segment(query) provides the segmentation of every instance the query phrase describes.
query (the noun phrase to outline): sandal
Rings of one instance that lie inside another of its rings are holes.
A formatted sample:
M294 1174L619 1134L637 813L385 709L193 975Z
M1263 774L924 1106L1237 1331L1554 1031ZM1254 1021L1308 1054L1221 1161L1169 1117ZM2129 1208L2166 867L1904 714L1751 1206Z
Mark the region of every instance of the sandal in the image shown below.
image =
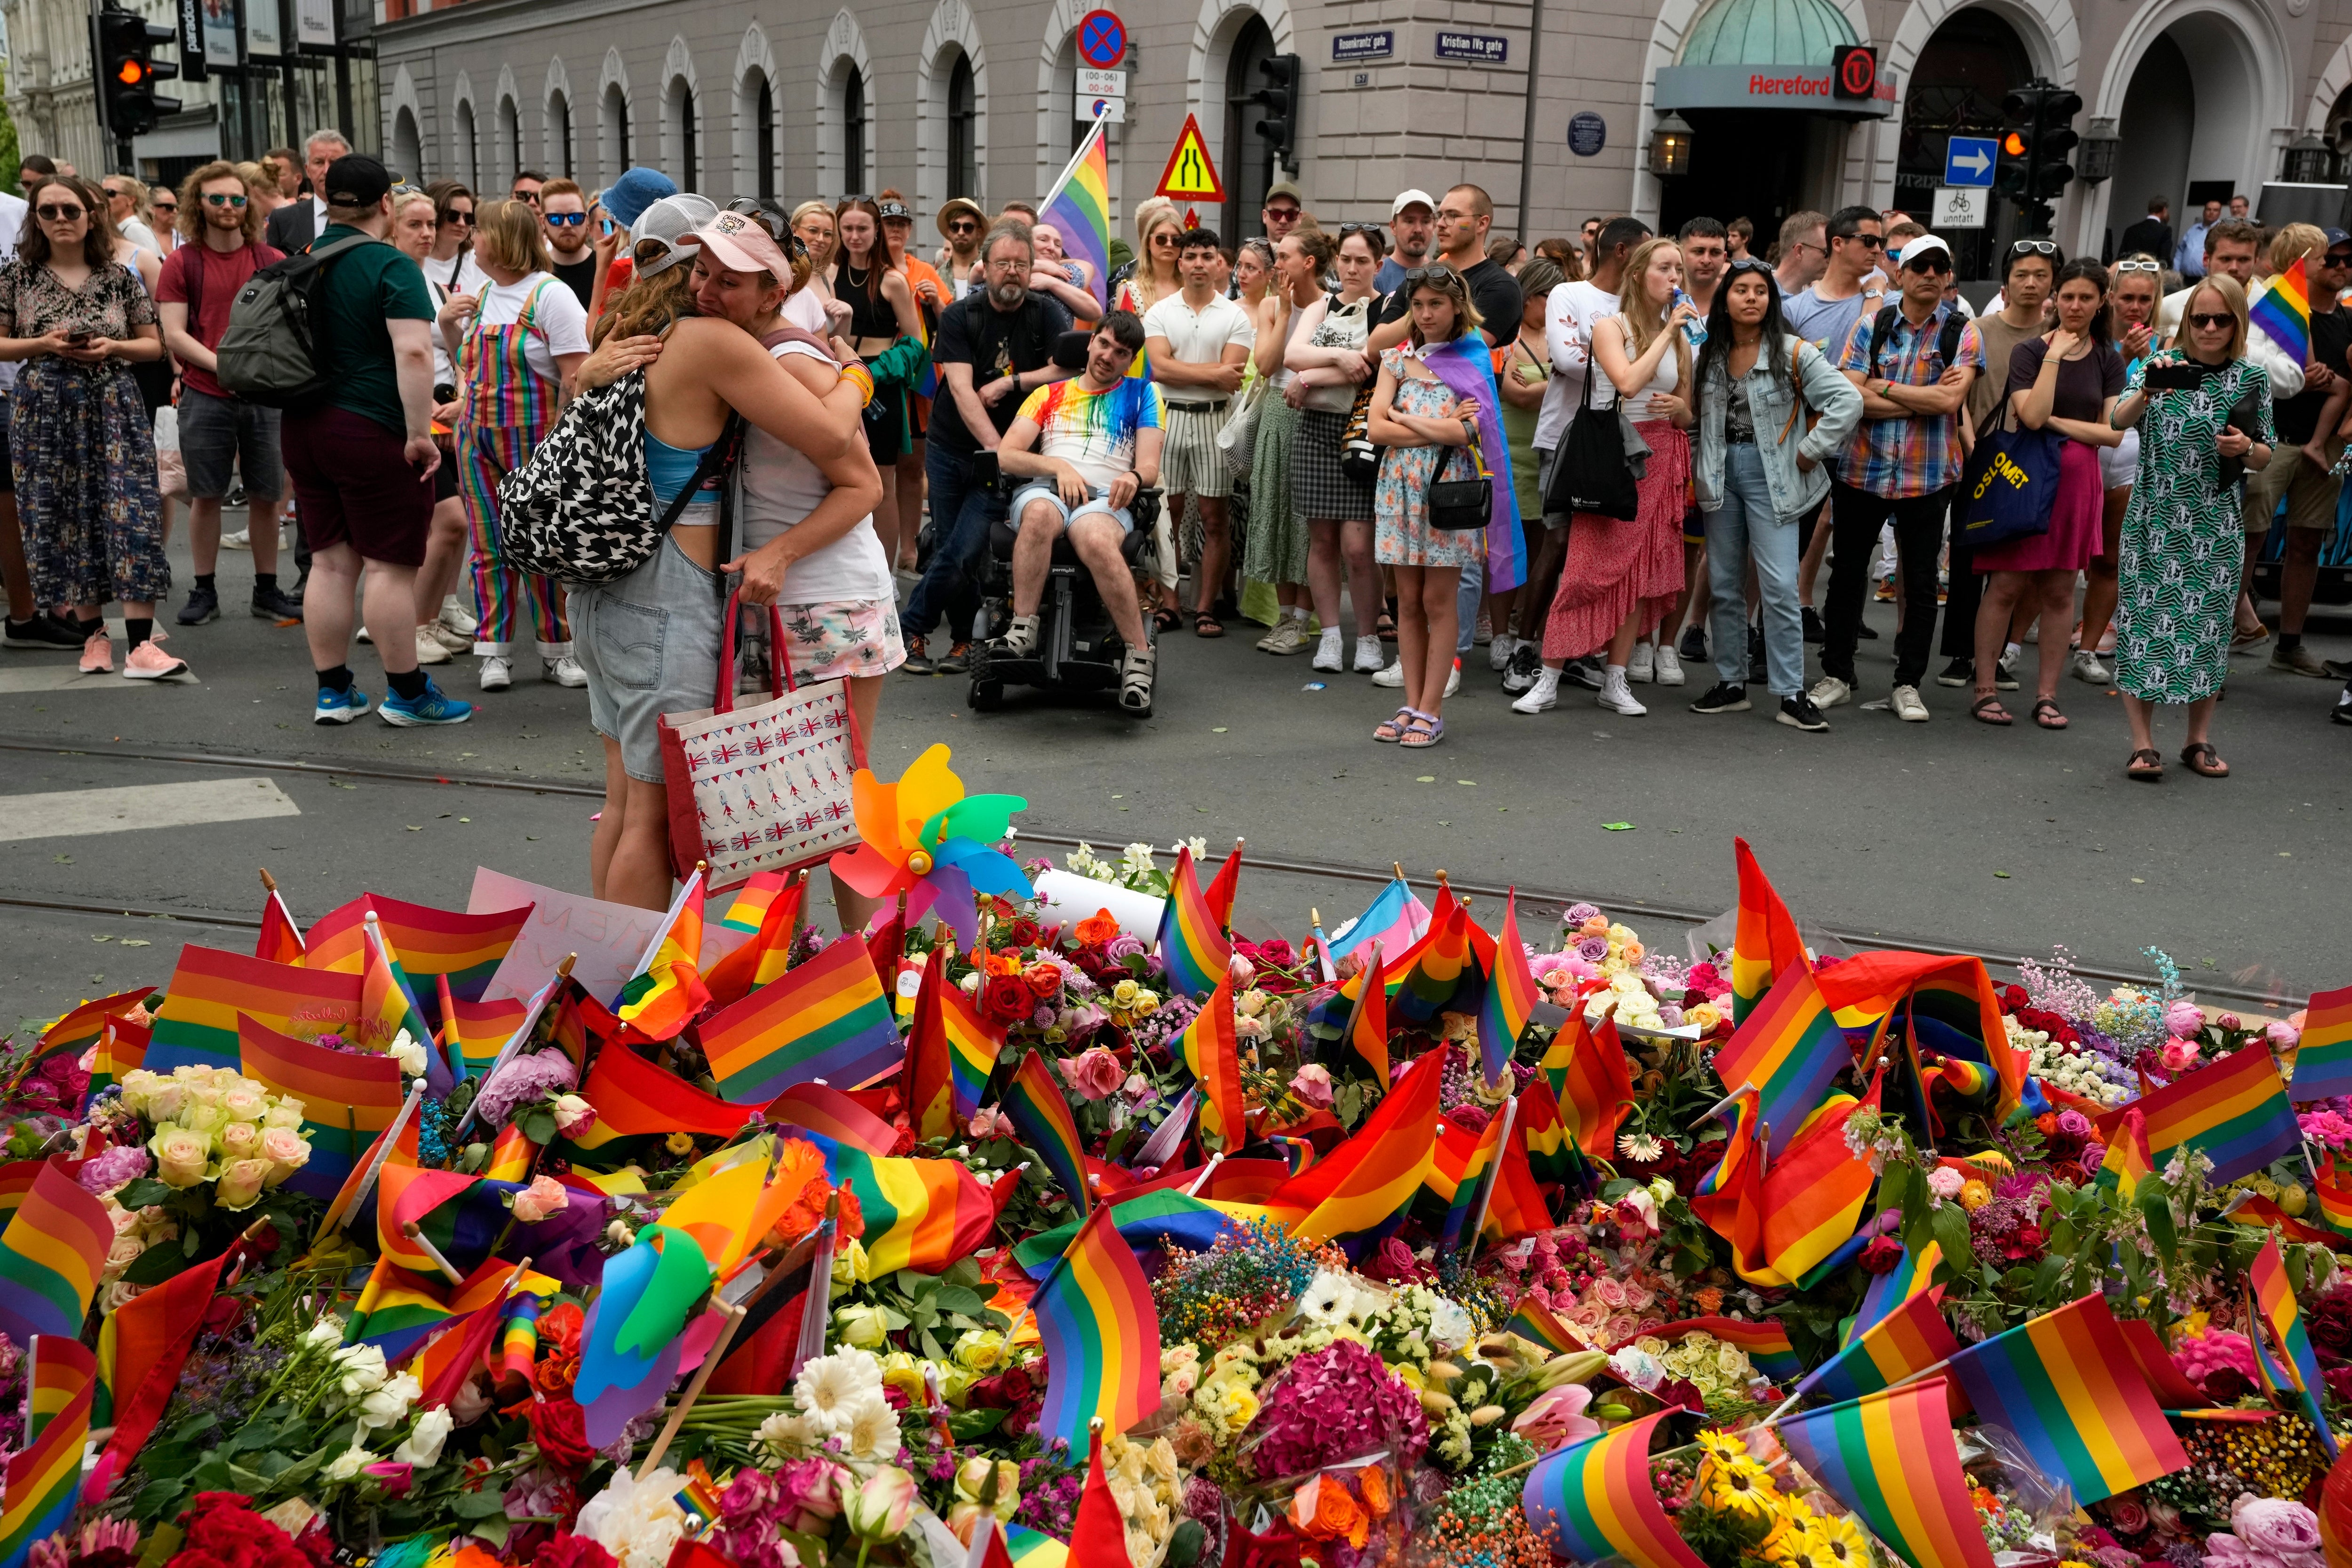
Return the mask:
M1977 698L1969 710L1970 716L1984 724L1998 727L2010 727L2014 720L2001 706L1998 695L1988 695Z
M1181 623L1181 617L1176 610L1162 605L1152 612L1151 619L1156 629L1163 632L1175 630Z
M1224 633L1223 627L1214 615L1207 612L1199 612L1194 614L1194 633L1197 638L1209 639L1222 637Z
M2213 747L2209 742L2199 742L2185 746L2180 754L2180 760L2194 772L2207 778L2221 779L2230 776L2230 767L2220 758Z
M2035 701L2031 711L2036 724L2046 730L2062 730L2068 727L2070 721L2052 697L2040 697Z
M1380 640L1384 643L1393 643L1397 641L1397 632L1393 616L1392 602L1384 606L1376 622L1375 632Z
M2126 768L2126 777L2134 780L2151 782L2160 781L2164 772L2159 753L2152 748L2139 748L2131 753Z
M1425 748L1434 746L1444 737L1444 726L1443 718L1428 714L1416 712L1399 741L1403 748Z
M1402 706L1393 716L1376 727L1372 736L1376 741L1383 743L1397 743L1413 717L1416 710Z

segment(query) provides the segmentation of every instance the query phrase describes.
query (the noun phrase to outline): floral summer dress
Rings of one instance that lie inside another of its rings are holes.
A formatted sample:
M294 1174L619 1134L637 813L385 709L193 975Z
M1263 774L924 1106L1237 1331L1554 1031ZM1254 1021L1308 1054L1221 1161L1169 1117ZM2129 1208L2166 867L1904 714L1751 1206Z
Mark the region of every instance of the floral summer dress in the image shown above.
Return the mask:
M1379 564L1444 568L1465 568L1484 559L1485 530L1445 531L1433 528L1428 522L1428 488L1441 457L1454 457L1458 447L1431 446L1384 448L1374 489L1375 558ZM1414 353L1408 343L1383 351L1381 364L1396 377L1395 412L1434 418L1453 401L1453 393L1440 382L1412 379L1404 368ZM1457 463L1456 475L1468 472Z
M2154 392L2141 421L2140 461L2122 528L2116 634L2116 685L2126 694L2151 702L2182 704L2212 697L2222 688L2242 571L2244 535L2237 487L2221 483L2215 442L2233 409L2242 404L2253 412L2243 432L2261 444L2275 444L2267 377L2256 364L2241 359L2208 377L2197 390ZM2148 362L2143 361L2129 371L2126 394L2142 390Z

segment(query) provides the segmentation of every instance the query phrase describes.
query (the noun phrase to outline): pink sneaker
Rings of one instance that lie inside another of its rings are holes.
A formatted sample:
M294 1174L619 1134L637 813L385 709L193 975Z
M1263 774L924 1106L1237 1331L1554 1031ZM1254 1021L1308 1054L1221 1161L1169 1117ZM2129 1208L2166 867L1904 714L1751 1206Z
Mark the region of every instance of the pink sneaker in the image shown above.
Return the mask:
M162 652L157 644L167 639L163 632L158 632L131 650L126 659L122 674L125 678L153 680L185 673L190 668L186 663Z
M101 622L101 629L87 638L79 664L80 673L110 673L112 668L112 658L110 640Z

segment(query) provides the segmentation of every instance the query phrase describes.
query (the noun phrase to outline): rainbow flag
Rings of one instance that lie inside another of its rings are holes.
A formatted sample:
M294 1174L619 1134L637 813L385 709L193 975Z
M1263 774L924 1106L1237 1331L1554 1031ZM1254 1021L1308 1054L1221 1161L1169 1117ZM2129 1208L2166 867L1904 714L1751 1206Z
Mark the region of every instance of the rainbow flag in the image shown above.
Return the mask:
M456 1172L387 1164L379 1174L377 1235L380 1257L415 1272L438 1272L438 1265L404 1229L411 1222L456 1270L479 1270L510 1221L507 1203L522 1186L518 1183L492 1180Z
M787 1087L817 1080L841 1089L857 1089L888 1075L901 1065L904 1051L894 1017L866 946L855 937L842 937L783 977L704 1020L698 1035L720 1093L728 1099L744 1103L772 1099Z
M78 1058L102 1040L108 1022L139 1007L155 988L148 986L85 1002L63 1015L41 1032L30 1060L38 1060L70 1050Z
M324 915L310 931L304 967L357 975L363 967L364 916L375 913L381 932L404 974L418 981L446 975L454 996L461 1001L478 1001L536 905L476 915L447 911L368 894ZM437 1009L437 994L426 1005Z
M843 1092L820 1084L800 1084L785 1090L764 1110L767 1119L807 1130L859 1148L869 1155L889 1155L897 1145L898 1131Z
M1556 1096L1556 1106L1573 1131L1575 1146L1589 1158L1608 1159L1615 1157L1617 1131L1631 1110L1633 1095L1629 1066L1613 1018L1606 1018L1595 1030L1580 1005L1560 1028L1541 1063L1541 1071Z
M2333 1460L2338 1448L2324 1413L2325 1384L2283 1261L2277 1236L2269 1236L2247 1272L2245 1285L2249 1308L2248 1323L2266 1325L2284 1364L2273 1362L2261 1331L2252 1331L2248 1334L2255 1351L2258 1372L2266 1390L2274 1396L2293 1392Z
M1795 1391L1838 1400L1854 1399L1881 1389L1949 1358L1959 1347L1940 1312L1940 1286L1912 1296L1857 1334L1840 1352L1804 1377Z
M1652 1335L1671 1342L1693 1332L1704 1332L1745 1352L1758 1371L1776 1382L1785 1382L1803 1373L1802 1360L1795 1352L1784 1324L1776 1319L1759 1322L1706 1315L1667 1324L1634 1337Z
M990 1193L962 1164L950 1160L881 1157L814 1132L808 1138L824 1154L829 1178L856 1191L866 1229L863 1240L874 1277L907 1269L935 1275L980 1249L994 1225L995 1210Z
M2163 1169L2176 1150L2186 1147L2200 1149L2214 1164L2208 1181L2220 1186L2301 1147L2300 1129L2267 1045L2257 1041L2098 1119L2099 1135L2112 1146L2129 1111L2143 1114L2152 1168Z
M485 1076L514 1037L532 1018L532 998L509 998L470 1003L453 995L445 1001L441 1026L445 1041L462 1055L467 1076ZM436 989L446 985L446 977L438 977ZM454 1028L455 1040L449 1038Z
M324 1198L334 1194L377 1136L389 1127L405 1099L406 1089L396 1063L390 1057L335 1051L289 1037L248 1017L239 1015L240 1071L274 1093L300 1101L303 1112L303 1132L310 1145L310 1158L286 1181L289 1187Z
M1283 1182L1265 1200L1265 1205L1297 1238L1313 1245L1341 1237L1376 1231L1396 1220L1422 1186L1433 1156L1440 1096L1440 1055L1433 1051L1402 1073L1394 1091L1384 1098L1356 1131L1311 1168Z
M1851 1347L1865 1333L1929 1290L1935 1273L1944 1260L1939 1243L1931 1239L1916 1249L1906 1247L1896 1267L1885 1273L1872 1277L1856 1312L1846 1326L1841 1346Z
M596 1124L575 1138L558 1137L552 1152L593 1169L613 1169L652 1153L675 1134L727 1140L740 1131L753 1109L709 1095L616 1042L600 1051L580 1092L597 1111Z
M46 1159L26 1159L0 1165L0 1228L5 1228L5 1221L20 1207L47 1163Z
M1529 1019L1539 990L1526 956L1516 922L1516 888L1507 896L1505 915L1496 946L1496 955L1478 1014L1479 1046L1487 1083L1500 1082Z
M425 1052L428 1092L437 1098L455 1087L456 1076L440 1051L434 1049L437 1037L424 1017L412 984L386 943L379 936L371 940L363 936L366 950L361 972L361 1005L353 1028L354 1041L372 1051L388 1052L404 1032Z
M1531 1174L1540 1180L1564 1184L1575 1179L1580 1163L1573 1141L1549 1080L1539 1071L1518 1092L1516 1134L1524 1145Z
M2310 284L2306 273L2306 258L2299 257L2285 272L2274 274L2250 304L2248 314L2251 326L2262 329L2273 343L2294 363L2301 364L2309 358L2311 344Z
M1221 934L1231 938L1233 910L1237 894L1238 881L1243 857L1243 841L1238 840L1204 893L1203 898Z
M1147 1247L1177 1248L1194 1252L1207 1251L1221 1235L1239 1232L1237 1219L1224 1209L1175 1189L1157 1189L1136 1196L1104 1200L1121 1236L1139 1251ZM1024 1239L1012 1248L1013 1260L1034 1280L1043 1280L1070 1246L1084 1220L1073 1219L1051 1230Z
M1441 1228L1438 1247L1441 1253L1450 1252L1458 1247L1501 1145L1503 1117L1496 1113L1478 1134L1466 1133L1441 1116L1437 1150L1433 1153L1427 1182L1436 1186L1443 1165L1458 1161L1455 1176L1444 1195L1447 1199L1447 1210Z
M2047 1475L2070 1484L2079 1503L2093 1503L2183 1468L2189 1461L2102 1296L2092 1294L1990 1339L1963 1349L1952 1360L1953 1373L1982 1419L2010 1427Z
M1531 1169L1526 1149L1515 1128L1508 1132L1496 1165L1481 1234L1490 1240L1505 1241L1554 1228L1556 1223L1547 1199Z
M373 1174L370 1167L382 1156L382 1166L400 1165L414 1167L420 1164L419 1118L412 1113L404 1118L395 1115L396 1134L389 1130L377 1137L357 1162L330 1203L314 1234L322 1239L341 1228L354 1229L364 1235L376 1226L375 1183L380 1177L381 1166Z
M1738 881L1737 919L1730 971L1735 1024L1742 1023L1782 973L1793 968L1811 972L1811 963L1793 917L1759 866L1745 839L1734 839Z
M529 1183L541 1147L524 1133L519 1122L499 1131L480 1174L494 1180Z
M721 925L753 931L752 937L716 962L704 981L714 1003L722 1008L739 1001L752 991L782 977L788 968L791 946L803 913L806 881L804 873L787 879L775 873L760 873L734 900ZM757 922L747 927L739 923L748 917ZM752 897L752 887L759 887L758 897Z
M2334 991L2313 993L2309 998L2294 1066L2291 1089L2294 1100L2305 1102L2352 1093L2352 985Z
M1233 980L1229 971L1223 972L1180 1038L1179 1051L1183 1066L1203 1091L1198 1108L1202 1132L1217 1135L1225 1153L1236 1153L1249 1138L1240 1072Z
M1450 887L1442 889L1430 932L1417 946L1399 957L1386 971L1382 978L1390 992L1390 1015L1409 1023L1426 1023L1446 1011L1475 1011L1485 987L1485 977L1477 967L1482 959L1492 963L1492 955L1476 951L1479 946L1491 946L1469 919L1467 907L1453 896Z
M1825 1409L1782 1418L1777 1427L1781 1440L1814 1480L1859 1515L1869 1530L1913 1568L1992 1568L1993 1560L1971 1502L1970 1482L1960 1468L1949 1412L1948 1385L1943 1378L1934 1378Z
M703 872L698 867L687 879L645 952L635 974L625 983L614 1009L616 1017L646 1041L674 1039L712 999L699 975L699 955L702 946L706 894Z
M1388 992L1384 985L1376 982L1381 969L1381 946L1374 941L1365 967L1350 979L1356 990L1341 1038L1372 1068L1375 1079L1384 1093L1391 1088L1391 1066L1388 1049Z
M2096 1184L2116 1190L2127 1202L2135 1199L2138 1182L2153 1173L2154 1164L2149 1147L2145 1112L2137 1104L2124 1106L2122 1114L2114 1125L2101 1130L2112 1138L2105 1147Z
M1787 972L1738 1027L1716 1059L1715 1067L1727 1092L1753 1086L1759 1092L1759 1117L1769 1131L1769 1152L1775 1159L1785 1152L1808 1119L1825 1103L1837 1074L1853 1066L1853 1052L1810 968Z
M1003 1043L1003 1030L989 1023L958 985L947 978L947 948L934 948L927 965L906 1047L907 1103L920 1110L914 1117L919 1138L951 1135L977 1114Z
M1174 993L1199 1001L1229 975L1232 948L1199 885L1190 850L1181 847L1157 936L1157 949L1166 967L1168 985Z
M1041 1051L1034 1049L1025 1054L1001 1097L1002 1107L1011 1117L1022 1135L1082 1218L1090 1213L1095 1203L1087 1180L1084 1145L1064 1092Z
M138 1024L127 1018L109 1019L100 1037L92 1066L89 1091L91 1095L117 1082L129 1072L143 1067L152 1032L149 1027Z
M5 1506L0 1506L0 1568L19 1568L37 1542L69 1524L81 1490L83 1457L90 1425L95 1364L91 1354L69 1335L43 1334L29 1343L28 1400L35 1416L26 1445L6 1461Z
M1857 1044L1866 1041L1899 1007L1907 1019L1914 1043L1939 1053L1988 1064L2001 1082L1994 1115L2004 1120L2017 1109L2024 1093L2026 1057L2009 1048L1998 995L1980 959L1879 950L1859 955L1816 972L1815 979L1839 1024Z
M1337 927L1324 946L1333 964L1375 941L1388 953L1402 954L1411 949L1427 934L1432 923L1432 912L1413 894L1400 873L1381 890L1364 912Z
M1823 1111L1765 1174L1753 1089L1735 1095L1731 1132L1723 1156L1694 1192L1692 1206L1702 1220L1733 1245L1734 1267L1749 1282L1764 1286L1795 1285L1852 1239L1875 1178L1867 1164L1844 1145L1845 1122L1857 1105L1878 1106L1882 1084L1875 1076L1864 1101L1840 1095Z
M2352 1236L2352 1186L2340 1182L2336 1163L2332 1156L2324 1162L2323 1168L2315 1173L2313 1190L2319 1203L2321 1218L2328 1228L2347 1236Z
M1069 1546L1055 1538L1028 1527L1015 1523L1004 1526L1004 1539L1015 1568L1065 1568L1069 1557Z
M20 1345L36 1333L79 1339L115 1234L107 1208L78 1183L62 1155L51 1155L35 1177L23 1200L0 1232L0 1329Z
M1681 1540L1665 1514L1650 1476L1648 1455L1653 1433L1670 1412L1660 1412L1601 1434L1564 1446L1543 1457L1529 1473L1523 1488L1523 1507L1529 1527L1550 1542L1554 1554L1589 1563L1621 1555L1636 1568L1703 1568L1702 1560Z
M343 1344L373 1343L383 1350L389 1363L402 1359L432 1331L455 1315L449 1301L447 1282L428 1261L425 1273L405 1269L387 1256L377 1260L345 1324Z
M503 1362L500 1343L511 1326L509 1291L521 1293L514 1298L530 1304L530 1344L535 1348L538 1295L551 1295L561 1287L550 1278L492 1258L462 1287L452 1288L451 1303L457 1315L433 1332L415 1351L409 1370L423 1386L417 1407L427 1409L450 1403L478 1366L489 1365L495 1376ZM524 1365L527 1373L531 1351L526 1350Z
M274 881L268 887L263 918L254 954L256 957L277 963L300 964L306 956L307 948L299 928Z
M1530 1293L1522 1297L1511 1318L1503 1325L1502 1332L1528 1340L1556 1354L1589 1348L1586 1342L1559 1321L1558 1317Z
M326 973L310 966L288 966L191 944L184 947L162 1006L157 1009L143 1062L126 1064L119 1048L113 1054L116 1079L134 1064L165 1075L180 1065L236 1066L239 1051L237 1015L246 1014L276 1031L299 1039L352 1032L360 1011L362 981L355 965L350 973Z
M1063 1439L1074 1453L1098 1416L1109 1432L1123 1432L1150 1415L1160 1404L1160 1344L1158 1317L1150 1290L1131 1247L1120 1235L1108 1206L1103 1206L1084 1223L1055 1271L1039 1285L1031 1304L1046 1356L1047 1384L1035 1430L1042 1443Z
M762 872L754 873L738 891L719 924L738 930L757 933L766 925L767 912L778 903L793 896L794 890L805 887L806 872L788 873Z
M1105 121L1093 124L1061 179L1039 210L1039 221L1053 225L1062 237L1066 256L1087 262L1089 274L1089 290L1099 303L1108 301L1107 282L1110 270L1111 208Z
M166 1410L195 1337L213 1301L226 1254L190 1267L159 1286L150 1288L103 1318L94 1357L98 1386L93 1401L93 1420L115 1428L84 1491L89 1500L102 1500L114 1476L129 1467Z
M538 1322L546 1306L540 1294L524 1291L511 1297L507 1305L492 1371L497 1375L511 1374L529 1378L534 1366L539 1338Z

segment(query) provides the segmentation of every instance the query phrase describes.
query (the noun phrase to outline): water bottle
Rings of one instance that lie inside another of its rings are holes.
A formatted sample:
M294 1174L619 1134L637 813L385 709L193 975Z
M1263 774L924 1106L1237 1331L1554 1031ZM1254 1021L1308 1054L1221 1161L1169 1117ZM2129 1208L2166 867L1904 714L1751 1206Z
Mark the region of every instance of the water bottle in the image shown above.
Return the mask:
M1706 340L1707 333L1702 319L1686 319L1680 328L1694 351ZM1673 290L1672 301L1675 305L1690 304L1690 297L1679 286Z

